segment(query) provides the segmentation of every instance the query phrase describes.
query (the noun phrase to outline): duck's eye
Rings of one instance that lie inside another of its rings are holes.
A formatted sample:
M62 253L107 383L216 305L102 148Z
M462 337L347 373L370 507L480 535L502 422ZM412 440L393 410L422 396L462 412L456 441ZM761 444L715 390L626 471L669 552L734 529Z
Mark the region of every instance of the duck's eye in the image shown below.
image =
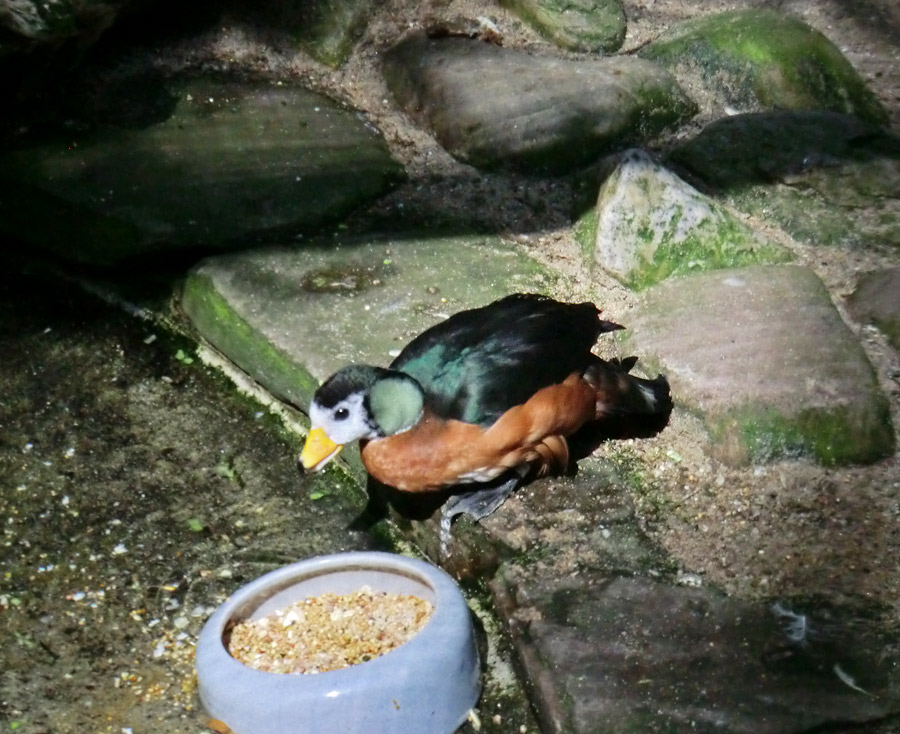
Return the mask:
M345 420L349 415L349 410L343 407L336 410L333 415L334 419L340 421Z

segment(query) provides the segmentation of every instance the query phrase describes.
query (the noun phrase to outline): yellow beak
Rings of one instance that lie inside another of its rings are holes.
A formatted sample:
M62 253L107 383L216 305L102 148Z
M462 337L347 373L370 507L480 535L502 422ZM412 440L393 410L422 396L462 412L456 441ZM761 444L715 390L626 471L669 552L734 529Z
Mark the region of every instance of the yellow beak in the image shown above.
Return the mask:
M330 439L320 427L310 430L300 456L300 462L305 470L319 471L325 467L329 461L339 453L343 446L335 443Z

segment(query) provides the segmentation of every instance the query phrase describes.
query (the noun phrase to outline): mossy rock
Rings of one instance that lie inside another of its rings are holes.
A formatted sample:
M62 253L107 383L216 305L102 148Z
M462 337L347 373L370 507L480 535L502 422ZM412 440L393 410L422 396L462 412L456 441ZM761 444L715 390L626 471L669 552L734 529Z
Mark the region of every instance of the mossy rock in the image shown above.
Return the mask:
M889 118L887 112L846 58L832 42L798 18L771 10L751 9L733 11L696 18L676 27L641 51L640 55L663 64L679 76L700 77L700 85L711 91L720 103L744 112L769 109L823 109L850 114L875 124L886 124Z
M538 292L552 290L556 278L539 264L494 238L468 237L408 237L403 239L371 238L321 241L300 246L271 248L209 257L192 270L185 284L180 304L199 333L271 393L298 406L307 405L318 382L348 363L368 363L385 366L416 334L453 312L482 305L515 291Z
M364 32L373 11L373 0L312 0L295 3L298 16L292 23L295 34L303 49L319 61L331 67L338 67L347 59L354 45Z
M629 353L640 354L647 367L667 374L677 403L700 416L712 436L711 453L733 465L769 461L785 457L805 456L827 466L877 461L894 453L894 436L887 397L881 390L866 354L831 302L827 289L810 269L793 265L759 266L711 272L665 281L645 292L624 336Z
M641 290L673 276L754 264L771 264L790 261L793 257L789 251L750 228L724 207L687 184L644 152L635 150L622 155L618 165L602 186L596 207L576 225L576 235L589 259L635 290Z
M893 440L886 428L890 426L889 404L885 398L868 405L837 405L832 408L809 408L788 417L777 408L750 405L730 411L727 415L708 417L707 426L715 445L713 454L730 464L760 464L787 457L811 457L824 466L837 466L856 463L870 463L886 457L893 451Z
M562 48L576 51L595 52L614 52L622 46L626 32L626 16L621 0L530 0L501 0L501 3L547 38Z
M201 76L134 84L147 95L130 108L115 92L101 104L122 109L118 119L65 133L0 156L0 227L6 234L45 247L69 259L101 266L171 250L218 251L282 239L287 235L310 234L385 192L403 177L403 168L392 158L381 135L351 111L322 96L299 87L272 82Z

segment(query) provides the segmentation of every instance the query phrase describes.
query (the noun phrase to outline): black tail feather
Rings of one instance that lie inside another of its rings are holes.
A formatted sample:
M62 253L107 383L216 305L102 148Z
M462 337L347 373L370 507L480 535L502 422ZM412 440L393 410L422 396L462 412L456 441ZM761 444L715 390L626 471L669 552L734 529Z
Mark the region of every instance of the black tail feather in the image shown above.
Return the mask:
M628 374L637 362L637 357L628 357L620 360L603 361L599 360L589 368L585 375L588 380L597 385L599 393L607 397L600 407L602 415L595 421L588 423L572 436L569 441L573 459L585 457L603 443L610 440L637 438L649 438L658 434L668 425L673 406L669 383L663 374L649 380Z

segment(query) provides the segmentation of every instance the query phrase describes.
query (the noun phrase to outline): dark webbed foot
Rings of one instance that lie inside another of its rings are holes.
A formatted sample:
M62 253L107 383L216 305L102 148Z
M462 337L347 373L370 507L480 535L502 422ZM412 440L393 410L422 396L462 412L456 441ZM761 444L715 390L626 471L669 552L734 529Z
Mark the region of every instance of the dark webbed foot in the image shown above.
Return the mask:
M481 485L476 489L451 495L441 509L440 532L441 552L445 557L448 553L451 536L451 525L455 517L462 514L467 514L475 523L492 514L518 487L523 479L516 471L504 475L499 479L487 485Z

